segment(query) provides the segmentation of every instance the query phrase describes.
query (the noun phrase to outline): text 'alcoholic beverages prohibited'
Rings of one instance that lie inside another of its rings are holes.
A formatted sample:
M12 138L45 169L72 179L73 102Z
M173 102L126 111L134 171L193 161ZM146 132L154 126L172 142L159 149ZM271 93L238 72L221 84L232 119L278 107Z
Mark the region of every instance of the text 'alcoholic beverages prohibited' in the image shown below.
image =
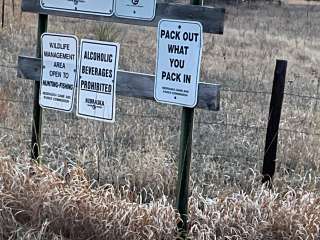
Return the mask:
M89 40L81 40L81 51L79 72L78 91L78 102L77 115L83 117L108 122L115 122L115 113L116 109L115 105L116 101L116 83L120 45L117 43L112 43Z

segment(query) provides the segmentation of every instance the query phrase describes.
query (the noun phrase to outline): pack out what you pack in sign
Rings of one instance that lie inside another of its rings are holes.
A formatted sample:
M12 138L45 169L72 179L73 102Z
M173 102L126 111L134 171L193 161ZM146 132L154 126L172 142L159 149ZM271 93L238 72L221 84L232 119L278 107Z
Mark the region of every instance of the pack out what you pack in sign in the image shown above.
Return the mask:
M168 43L168 53L174 56L169 59L170 65L169 63L170 68L175 69L185 69L185 59L179 59L173 55L184 55L187 56L189 53L189 47L186 43L194 42L196 43L200 41L200 34L191 32L185 32L174 30L166 30L162 29L160 32L160 38L165 39L177 41L181 41L182 44L174 44ZM181 73L174 72L162 71L161 74L161 79L164 80L187 83L191 83L191 75L187 75L181 76Z

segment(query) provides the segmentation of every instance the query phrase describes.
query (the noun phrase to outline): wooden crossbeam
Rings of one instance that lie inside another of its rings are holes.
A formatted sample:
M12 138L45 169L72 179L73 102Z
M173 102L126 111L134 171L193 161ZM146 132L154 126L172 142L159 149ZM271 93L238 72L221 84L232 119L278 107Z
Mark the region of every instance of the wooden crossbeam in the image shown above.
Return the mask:
M219 34L223 34L224 28L224 22L225 8L217 8L201 6L194 6L178 4L158 3L156 11L156 16L153 21L146 21L120 18L114 15L112 17L92 15L80 13L59 11L44 9L41 8L39 0L22 0L21 7L23 12L29 12L41 14L52 15L67 17L86 19L108 22L112 22L136 25L158 27L158 22L162 19L176 19L183 20L198 21L202 23L204 32L209 33Z
M130 72L119 70L117 74L117 94L121 96L133 97L138 98L150 100L154 100L154 86L155 76L147 74L137 73ZM196 108L205 109L211 111L218 111L220 107L220 84L209 84L200 82L199 86L198 99L198 103ZM41 59L32 57L19 56L18 61L18 77L20 78L32 80L39 81L41 77Z

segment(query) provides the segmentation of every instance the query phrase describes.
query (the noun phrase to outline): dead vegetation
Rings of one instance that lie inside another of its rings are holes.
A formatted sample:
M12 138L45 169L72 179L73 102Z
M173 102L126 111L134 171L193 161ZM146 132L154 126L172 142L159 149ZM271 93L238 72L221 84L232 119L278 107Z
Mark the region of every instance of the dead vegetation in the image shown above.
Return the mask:
M72 169L68 179L44 166L40 166L33 164L20 164L4 160L0 166L0 239L70 239L78 240L97 239L174 239L176 235L176 224L178 216L172 205L164 196L147 204L142 204L131 200L129 188L124 186L120 189L116 189L111 185L96 187L94 183L89 181L83 169L79 168ZM249 239L253 240L278 239L317 239L319 231L320 217L320 197L310 189L304 190L298 187L294 188L286 187L280 191L271 192L255 184L256 188L249 193L240 192L236 193L222 193L211 199L202 197L201 193L195 188L190 199L190 219L189 223L190 235L191 239ZM307 183L309 187L316 182L312 180Z

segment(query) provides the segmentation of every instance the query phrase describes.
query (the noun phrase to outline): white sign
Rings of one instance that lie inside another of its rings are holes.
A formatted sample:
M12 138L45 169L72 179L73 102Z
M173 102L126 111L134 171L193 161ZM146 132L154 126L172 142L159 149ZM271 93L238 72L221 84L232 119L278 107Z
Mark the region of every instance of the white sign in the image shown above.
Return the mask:
M115 122L115 109L116 95L116 82L120 45L116 43L112 43L89 40L81 40L81 51L79 71L78 92L78 102L77 115L82 117L109 122Z
M195 107L197 103L198 93L198 88L203 38L203 32L201 23L188 21L166 20L160 20L158 28L157 64L156 71L156 75L154 91L154 97L158 102L188 107Z
M78 39L74 36L54 34L46 33L42 35L42 67L40 97L39 103L41 107L69 112L72 111L74 99L75 86L77 75L77 67Z
M115 12L116 16L124 18L128 18L144 20L149 20L149 21L153 20L155 16L156 6L156 0L116 0L116 8Z
M69 12L75 12L87 14L99 15L110 16L113 14L114 6L114 0L40 0L40 4L42 8L52 10L62 11Z

